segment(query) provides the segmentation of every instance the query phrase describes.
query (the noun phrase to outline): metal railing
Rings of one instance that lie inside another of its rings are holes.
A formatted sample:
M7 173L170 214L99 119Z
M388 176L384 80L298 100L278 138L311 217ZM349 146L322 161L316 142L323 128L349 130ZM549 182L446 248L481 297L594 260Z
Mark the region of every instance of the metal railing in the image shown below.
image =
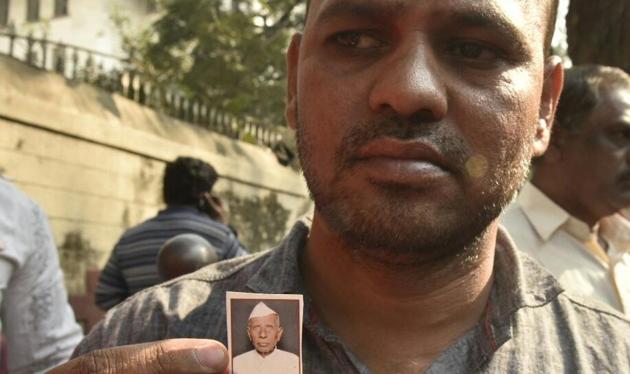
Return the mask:
M79 81L91 84L111 93L117 93L141 104L178 119L236 139L273 147L282 137L279 133L247 119L238 117L218 110L202 99L190 99L174 88L156 87L144 78L141 72L134 68L127 57L113 55L49 40L45 38L36 38L31 35L22 36L10 31L0 33L0 54L6 55L43 70L56 72L73 81Z

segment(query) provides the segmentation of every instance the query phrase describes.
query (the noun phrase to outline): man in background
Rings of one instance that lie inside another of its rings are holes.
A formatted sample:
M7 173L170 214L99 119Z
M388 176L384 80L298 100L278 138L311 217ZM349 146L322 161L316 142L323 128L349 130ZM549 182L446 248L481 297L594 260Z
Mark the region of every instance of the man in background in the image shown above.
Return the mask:
M0 367L7 365L10 374L37 374L66 361L83 336L81 328L76 322L73 312L68 302L56 247L44 213L38 205L11 184L0 177L0 335L5 335L8 352L8 362L0 362Z
M162 282L156 264L159 250L167 240L181 234L196 234L207 240L216 250L219 260L223 260L247 254L247 252L229 228L224 223L225 215L218 200L210 194L219 175L212 166L201 160L188 157L180 157L166 165L163 182L163 199L167 206L154 217L126 231L115 246L107 263L101 274L95 296L97 305L106 311L140 290Z
M600 228L600 221L630 205L630 77L620 69L602 66L578 66L566 71L565 85L558 107L555 127L547 153L535 162L532 181L523 188L516 202L504 215L502 221L520 249L531 255L551 271L567 290L577 295L601 301L620 311L630 314L630 254L617 247L615 238L607 237ZM622 224L620 216L605 226L612 235L612 224ZM622 234L623 228L617 228L617 237Z

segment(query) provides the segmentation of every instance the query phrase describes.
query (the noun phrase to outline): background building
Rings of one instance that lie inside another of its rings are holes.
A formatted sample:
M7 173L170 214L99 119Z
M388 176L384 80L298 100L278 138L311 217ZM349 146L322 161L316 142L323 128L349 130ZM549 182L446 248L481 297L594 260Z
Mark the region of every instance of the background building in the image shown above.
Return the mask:
M41 38L45 36L48 40L93 50L103 53L124 56L120 31L113 19L122 17L131 20L129 27L133 30L140 30L147 27L157 16L156 0L0 0L0 32L6 32L12 30L19 35L25 36L31 34L36 38Z

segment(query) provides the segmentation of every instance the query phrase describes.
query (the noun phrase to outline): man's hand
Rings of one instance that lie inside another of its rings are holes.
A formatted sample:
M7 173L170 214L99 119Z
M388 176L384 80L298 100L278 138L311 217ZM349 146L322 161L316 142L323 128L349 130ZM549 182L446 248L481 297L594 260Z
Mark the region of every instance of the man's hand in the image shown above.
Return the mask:
M223 224L227 225L229 221L229 213L227 209L223 204L219 197L218 197L207 192L202 194L202 198L206 201L207 205L207 209L206 213L213 219Z
M177 374L181 373L192 374L197 373L202 374L227 374L228 356L226 348L220 343L212 340L190 339L173 339L158 342L124 346L94 351L74 359L61 366L51 370L46 374L121 374L125 373L144 374Z

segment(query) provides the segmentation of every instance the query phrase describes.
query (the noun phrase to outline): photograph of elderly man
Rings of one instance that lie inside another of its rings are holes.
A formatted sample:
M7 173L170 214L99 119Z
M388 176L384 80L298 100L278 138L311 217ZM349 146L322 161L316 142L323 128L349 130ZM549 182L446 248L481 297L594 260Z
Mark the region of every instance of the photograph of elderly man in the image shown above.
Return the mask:
M282 350L277 347L283 335L283 330L280 317L278 313L269 307L263 302L259 302L252 310L248 319L247 330L247 334L254 348L251 350L235 357L233 363L233 374L253 374L257 373L280 374L295 374L299 373L299 357L292 353Z

